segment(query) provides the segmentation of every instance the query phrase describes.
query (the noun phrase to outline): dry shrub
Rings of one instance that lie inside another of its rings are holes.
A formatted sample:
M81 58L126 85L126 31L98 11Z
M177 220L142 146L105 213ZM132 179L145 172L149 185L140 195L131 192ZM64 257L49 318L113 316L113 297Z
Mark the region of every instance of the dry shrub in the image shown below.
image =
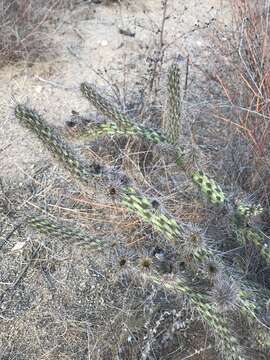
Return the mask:
M12 63L22 59L30 61L38 59L46 58L48 55L50 40L47 34L47 21L54 17L56 9L63 6L67 7L72 5L72 1L54 0L1 0L0 5L0 66L4 66L8 63Z
M239 34L240 38L238 51L240 62L236 72L237 77L241 84L241 93L237 92L232 93L231 97L234 103L240 94L241 103L238 105L245 109L244 113L240 115L239 123L250 142L254 151L260 156L266 156L268 151L268 145L270 138L270 106L269 102L270 90L270 55L269 51L270 49L269 8L266 1L264 6L261 1L257 1L253 6L250 0L233 1L236 17L236 21L239 27Z
M269 208L269 194L270 186L268 173L269 163L270 119L270 105L269 101L270 93L270 55L269 2L256 1L255 4L248 0L235 2L237 21L241 26L239 34L240 35L239 52L240 63L236 73L241 88L242 96L240 96L241 101L238 105L240 109L238 112L237 123L241 127L240 131L248 141L248 161L244 164L246 168L245 173L247 181L242 185L251 192L257 191L260 202ZM250 175L248 168L250 168L254 175ZM237 92L233 95L238 96Z
M269 101L270 91L270 54L269 1L234 0L230 3L233 9L235 24L234 32L219 33L215 43L217 62L215 68L212 72L207 71L207 76L211 83L210 92L218 102L218 106L213 106L212 115L225 127L227 140L225 155L228 161L226 171L231 173L230 178L233 174L236 182L247 194L255 194L256 200L265 206L269 208L269 192L270 186L267 171L269 164L270 118L270 105ZM216 84L220 91L216 91Z

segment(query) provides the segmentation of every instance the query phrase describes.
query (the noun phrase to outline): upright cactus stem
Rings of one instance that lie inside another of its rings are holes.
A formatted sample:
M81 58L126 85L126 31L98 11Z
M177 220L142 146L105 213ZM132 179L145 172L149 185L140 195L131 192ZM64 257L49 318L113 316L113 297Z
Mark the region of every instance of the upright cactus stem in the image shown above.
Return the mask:
M165 111L163 119L163 125L164 131L169 141L173 144L177 144L180 135L181 123L182 101L181 77L180 66L175 63L170 66L168 74L167 87L167 102Z

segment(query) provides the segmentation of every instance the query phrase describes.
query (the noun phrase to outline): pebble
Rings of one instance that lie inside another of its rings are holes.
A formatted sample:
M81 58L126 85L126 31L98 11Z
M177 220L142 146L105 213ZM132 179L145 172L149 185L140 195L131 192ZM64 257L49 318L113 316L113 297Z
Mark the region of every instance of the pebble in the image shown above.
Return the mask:
M108 46L108 41L106 40L102 40L100 44L101 44L102 47L104 47Z
M35 91L38 93L41 93L42 89L42 86L39 85L35 87Z

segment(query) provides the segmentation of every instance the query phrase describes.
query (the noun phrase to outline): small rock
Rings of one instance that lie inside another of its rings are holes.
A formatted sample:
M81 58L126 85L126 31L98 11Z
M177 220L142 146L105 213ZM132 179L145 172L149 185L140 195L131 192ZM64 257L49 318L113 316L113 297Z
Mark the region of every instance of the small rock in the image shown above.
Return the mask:
M106 40L102 40L101 42L101 46L104 47L108 46L108 41Z
M13 248L11 250L12 252L20 250L24 247L26 243L25 241L21 242L19 242L21 241L17 242Z
M35 91L38 93L41 93L42 89L42 86L39 85L35 87Z

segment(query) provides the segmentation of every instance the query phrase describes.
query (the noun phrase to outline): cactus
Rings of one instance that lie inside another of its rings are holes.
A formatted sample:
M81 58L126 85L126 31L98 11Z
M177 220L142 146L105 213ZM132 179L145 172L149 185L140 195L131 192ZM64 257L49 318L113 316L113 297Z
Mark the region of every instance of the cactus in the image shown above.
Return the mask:
M100 175L101 169L100 165L92 164L90 165L77 156L73 151L61 138L57 133L56 130L46 124L40 115L35 111L31 110L26 107L21 105L17 105L15 109L15 115L23 124L34 132L57 159L61 161L65 168L80 179L80 180L86 184L89 184L92 180L93 176L97 176Z
M170 291L179 292L187 296L192 304L215 335L220 349L226 355L226 359L239 360L244 360L245 358L236 338L234 336L226 319L220 315L211 303L207 294L193 290L186 282L178 277L177 279L162 279L159 275L153 274L147 274L146 276L154 283Z
M84 96L100 111L107 117L108 117L114 121L122 131L124 131L128 134L138 134L156 144L161 143L165 143L168 141L165 136L158 131L137 124L133 122L125 115L111 104L94 89L94 87L86 83L81 83L81 91Z
M170 67L168 72L167 91L168 95L167 96L167 108L164 114L163 125L164 130L167 137L169 141L173 144L177 144L180 136L181 120L182 95L181 88L181 75L179 66L177 63L173 63Z
M46 218L42 218L33 216L29 216L25 219L25 223L40 232L44 234L49 235L55 237L61 238L61 240L68 239L66 240L71 240L76 243L86 243L92 247L99 250L103 250L105 245L103 240L97 239L93 237L88 234L76 229L71 228L52 221Z
M219 204L223 204L225 201L225 195L219 185L215 183L215 181L207 176L201 171L197 171L199 172L193 172L192 175L193 182L196 183L204 195L206 195L210 202L215 205Z
M128 210L136 214L144 221L150 224L175 250L186 263L188 273L173 279L164 278L157 273L148 273L143 275L154 284L170 291L176 291L186 296L189 301L212 331L217 341L217 345L227 359L243 360L245 356L237 338L233 333L229 319L226 313L220 313L218 307L211 301L211 293L193 288L189 283L191 278L202 281L211 289L212 283L216 284L218 277L224 276L228 277L228 282L232 281L234 272L210 246L201 229L181 222L173 216L157 201L146 195L124 174L115 168L96 163L92 163L77 155L70 146L63 141L59 133L45 122L37 112L18 104L15 109L15 114L19 121L36 134L36 135L70 173L76 177L85 189L96 183L102 183L101 189L111 189L109 195ZM171 69L169 78L171 117L172 123L167 128L165 136L160 132L135 123L109 103L91 86L85 83L81 84L81 90L84 96L99 110L114 122L95 124L90 126L88 135L99 136L104 134L113 135L140 136L156 144L176 145L179 134L179 120L180 112L178 100L178 80L179 72L176 67ZM26 223L41 232L54 236L80 242L85 241L95 248L103 250L106 242L102 239L97 239L79 230L71 229L48 220L30 216L26 218ZM235 294L236 308L254 327L266 300L257 301L255 293L261 294L264 290L253 288L251 295L243 281L235 287L227 288L226 294ZM193 181L213 205L223 205L228 201L224 193L218 184L201 171L193 171L189 173ZM241 204L236 207L237 216L248 218L261 212L260 206L248 208ZM250 229L244 227L242 233L261 249L262 257L268 252L265 247ZM212 264L220 264L218 275L208 274ZM224 288L220 289L215 286L212 294L221 294Z

